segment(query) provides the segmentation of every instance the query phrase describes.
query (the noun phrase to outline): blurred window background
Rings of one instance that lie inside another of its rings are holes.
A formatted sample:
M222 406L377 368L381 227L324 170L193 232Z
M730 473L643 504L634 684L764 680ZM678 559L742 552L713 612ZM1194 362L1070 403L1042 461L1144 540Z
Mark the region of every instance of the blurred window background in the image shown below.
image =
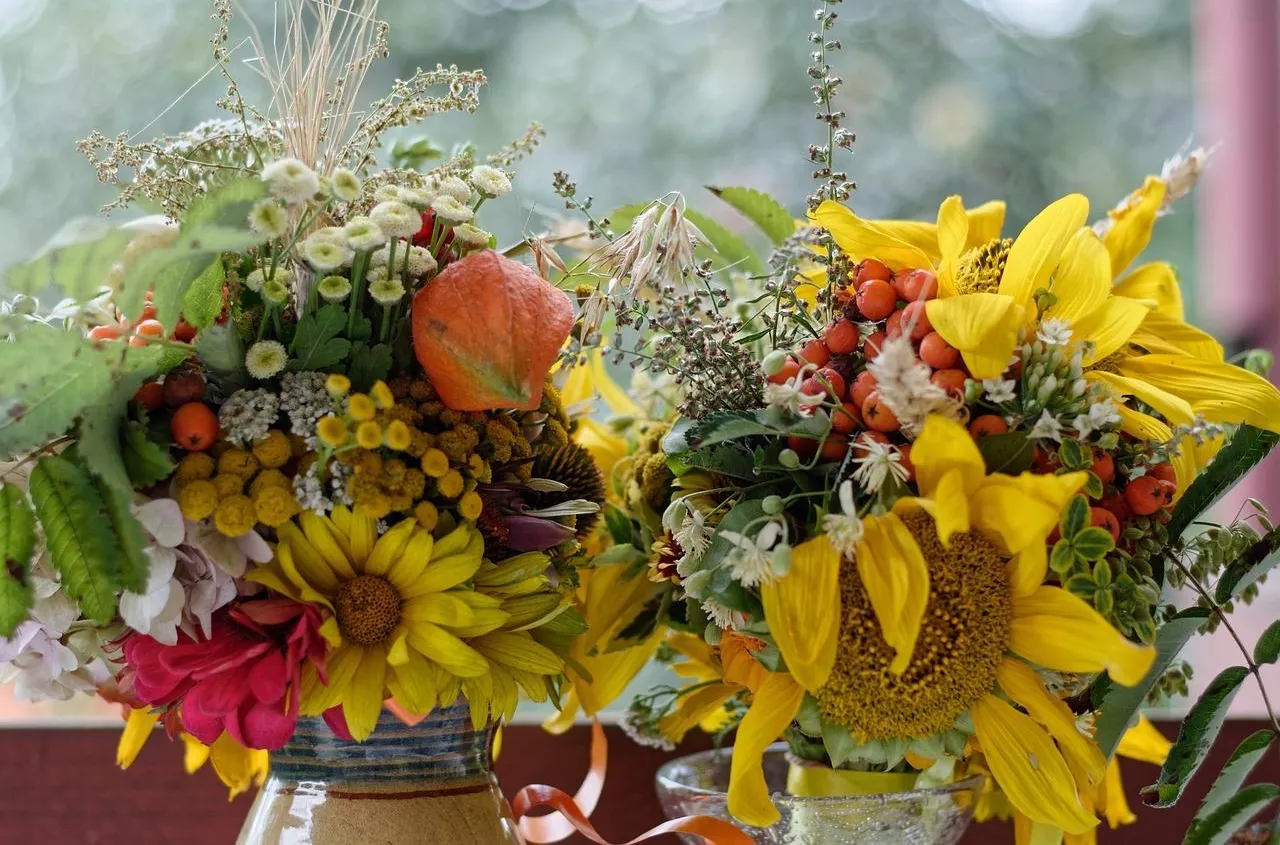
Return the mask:
M544 227L564 210L550 190L552 170L567 170L599 212L678 189L696 206L736 226L703 185L747 185L773 193L799 214L810 185L805 149L819 137L807 74L811 4L797 0L383 0L378 15L392 24L393 59L375 66L366 84L366 100L381 95L392 79L436 63L484 68L490 81L477 116L444 115L396 136L407 140L425 134L444 148L469 140L490 151L539 120L549 133L537 156L521 165L514 200L496 204L487 220L505 245ZM959 192L970 204L998 197L1009 201L1008 231L1015 231L1048 202L1072 190L1088 194L1096 217L1138 185L1193 134L1192 14L1188 0L845 0L836 34L845 43L834 70L846 80L840 103L858 137L847 168L859 186L851 204L865 215L934 218L939 200ZM0 268L30 255L69 218L92 213L112 197L74 147L92 129L150 137L179 131L212 116L225 84L210 72L208 7L194 0L0 0ZM1161 223L1149 252L1180 267L1191 315L1196 316L1196 214L1190 201ZM102 715L81 701L61 706L16 704L0 689L0 722ZM261 95L247 43L235 50L237 77L248 93ZM268 38L274 3L243 0Z

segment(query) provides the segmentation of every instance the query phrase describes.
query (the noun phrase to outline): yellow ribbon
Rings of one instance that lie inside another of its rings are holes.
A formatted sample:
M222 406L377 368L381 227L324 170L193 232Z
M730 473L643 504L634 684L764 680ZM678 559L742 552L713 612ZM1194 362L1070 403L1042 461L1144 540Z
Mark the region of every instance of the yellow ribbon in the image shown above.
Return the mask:
M823 766L809 766L792 764L789 769L787 783L788 794L803 797L816 797L869 795L909 791L915 787L917 773L895 773L865 772L834 769Z

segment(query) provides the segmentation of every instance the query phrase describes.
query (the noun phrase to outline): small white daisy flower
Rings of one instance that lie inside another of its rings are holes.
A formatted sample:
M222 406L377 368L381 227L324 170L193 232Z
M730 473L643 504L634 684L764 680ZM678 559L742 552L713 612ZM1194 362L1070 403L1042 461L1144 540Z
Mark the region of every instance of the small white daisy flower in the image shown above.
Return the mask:
M254 343L246 353L245 366L251 376L258 379L264 379L273 377L282 371L287 363L288 357L287 351L281 343L271 340L264 340Z
M383 281L389 277L388 269L385 265L378 267L372 267L366 272L365 281L370 284Z
M349 169L339 168L333 172L331 179L331 188L333 196L340 201L350 202L359 197L362 185L359 177Z
M998 379L984 379L982 383L986 399L993 404L1001 404L1014 401L1016 397L1016 389L1017 383L1013 380L1006 380Z
M695 560L701 558L709 548L713 532L701 511L694 507L689 507L686 511L678 530L673 534L676 540L685 552L685 557L690 560Z
M428 250L422 247L411 246L408 251L407 264L408 274L413 277L420 277L429 275L437 270L438 263Z
M490 233L469 223L459 224L454 229L455 243L459 243L469 248L477 249L487 247L492 237Z
M510 179L506 173L497 168L486 165L478 165L470 173L471 182L479 193L487 197L501 197L511 192L512 186Z
M1062 427L1061 422L1057 419L1046 409L1042 413L1027 436L1033 439L1047 439L1055 441L1061 441Z
M834 549L844 558L853 558L857 544L863 536L864 527L858 516L853 494L853 482L847 478L839 485L838 494L841 510L826 514L823 519L823 530Z
M249 225L252 230L269 238L277 238L283 236L288 229L289 220L287 211L274 200L264 200L254 205L249 216Z
M1073 333L1069 321L1064 319L1052 318L1043 321L1037 331L1037 338L1048 345L1055 346L1065 346L1070 342Z
M403 202L402 195L402 189L396 185L385 184L375 189L373 196L374 203L393 202Z
M434 183L433 188L438 195L448 195L460 203L468 203L472 195L472 188L462 179L456 176L448 176Z
M435 194L426 190L414 188L401 188L399 200L420 210L424 210L429 207Z
M281 281L278 276L266 281L264 284L261 292L264 299L269 303L276 306L282 305L288 300L290 293L288 286Z
M291 205L305 202L313 198L320 190L320 180L312 169L295 158L283 158L269 164L262 170L261 177L273 195Z
M712 599L702 601L702 609L712 623L722 630L740 630L746 626L746 616L741 612L728 607Z
M345 247L347 243L347 234L344 227L338 226L326 226L310 234L307 239L315 241L321 241L334 244L341 247Z
M443 194L434 199L431 206L440 219L454 225L470 222L474 217L474 211L467 205L448 194Z
M405 294L404 284L397 278L387 278L371 283L368 288L369 294L379 305L386 306L394 305L402 299Z
M765 385L764 398L766 405L771 408L779 408L792 415L807 415L812 409L823 402L825 396L805 393L799 388L809 373L807 365L793 378L781 384L769 383Z
M407 204L397 200L393 200L380 203L371 210L369 216L374 223L388 236L392 238L410 238L422 228L422 220L420 214Z
M260 292L265 282L265 276L263 268L256 268L244 277L243 282L244 286L253 292Z
M313 236L304 241L301 245L301 253L315 269L324 272L335 270L352 260L353 254L350 248L345 245L335 244L328 240L318 239Z
M385 233L368 217L358 216L349 219L343 228L346 235L346 243L353 251L362 252L372 250L385 244L387 240Z
M718 535L735 547L726 560L734 578L745 587L752 587L764 582L772 581L774 577L773 566L773 548L783 536L783 527L779 522L769 521L753 539L735 531L721 531Z
M853 463L858 465L852 476L867 493L876 494L891 476L899 483L905 483L909 477L909 469L902 463L900 451L893 445L866 438L858 441L854 449Z
M318 294L327 302L340 302L346 299L351 291L351 282L343 276L331 275L320 280L317 286Z

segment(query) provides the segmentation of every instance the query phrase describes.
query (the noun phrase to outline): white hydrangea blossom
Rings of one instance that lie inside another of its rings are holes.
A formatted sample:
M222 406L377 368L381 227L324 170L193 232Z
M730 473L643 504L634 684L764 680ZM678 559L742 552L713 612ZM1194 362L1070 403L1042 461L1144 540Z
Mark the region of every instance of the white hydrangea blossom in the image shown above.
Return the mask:
M311 168L295 158L283 158L269 164L262 170L261 177L272 194L291 205L305 202L315 197L321 187L319 177Z
M457 226L453 229L455 241L469 248L477 249L488 246L492 236L490 232L481 229L468 222Z

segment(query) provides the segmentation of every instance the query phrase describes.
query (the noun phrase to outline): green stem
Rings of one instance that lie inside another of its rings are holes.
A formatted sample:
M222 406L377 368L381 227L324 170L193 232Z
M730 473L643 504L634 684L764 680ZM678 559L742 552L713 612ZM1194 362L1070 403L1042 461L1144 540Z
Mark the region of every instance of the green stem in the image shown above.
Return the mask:
M379 336L382 343L386 343L388 338L390 327L392 323L392 305L384 305L382 308L382 316Z
M348 301L349 310L347 328L347 336L350 337L354 330L355 318L358 308L358 296L357 292L363 288L368 265L372 251L364 251L356 254L353 260L351 278L352 290Z
M267 303L265 307L266 309L259 324L256 339L260 341L264 338L267 325L270 320L275 307L272 303Z

